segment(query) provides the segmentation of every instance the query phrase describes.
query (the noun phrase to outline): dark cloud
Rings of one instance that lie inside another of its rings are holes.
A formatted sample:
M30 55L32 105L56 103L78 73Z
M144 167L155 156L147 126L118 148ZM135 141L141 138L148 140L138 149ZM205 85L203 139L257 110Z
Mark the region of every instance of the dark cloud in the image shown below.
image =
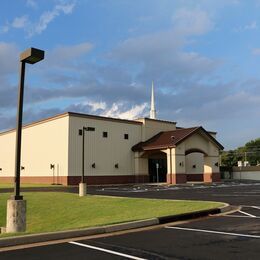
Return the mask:
M11 43L7 43L3 42L0 41L0 77L4 76L5 77L10 74L12 73L16 73L18 71L19 53L18 49L15 44ZM1 89L1 85L0 87Z

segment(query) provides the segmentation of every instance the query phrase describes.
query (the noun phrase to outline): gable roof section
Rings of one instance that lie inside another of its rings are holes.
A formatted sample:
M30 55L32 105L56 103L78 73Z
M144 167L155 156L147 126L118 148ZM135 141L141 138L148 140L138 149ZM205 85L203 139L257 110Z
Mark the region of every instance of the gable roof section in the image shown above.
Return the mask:
M142 151L153 150L164 149L168 148L175 147L182 142L187 138L196 133L201 133L212 142L220 148L218 149L224 149L224 147L213 137L202 127L200 126L201 127L196 127L179 129L171 131L160 132L151 138L144 142L141 142L132 147L132 151Z

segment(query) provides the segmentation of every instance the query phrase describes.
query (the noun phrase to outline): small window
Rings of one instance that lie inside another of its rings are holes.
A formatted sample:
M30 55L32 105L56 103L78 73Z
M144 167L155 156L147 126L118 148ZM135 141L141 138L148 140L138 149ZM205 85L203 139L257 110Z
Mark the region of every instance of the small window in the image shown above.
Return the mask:
M128 134L124 134L124 139L129 139L129 135Z
M103 137L106 138L108 137L108 132L103 132Z

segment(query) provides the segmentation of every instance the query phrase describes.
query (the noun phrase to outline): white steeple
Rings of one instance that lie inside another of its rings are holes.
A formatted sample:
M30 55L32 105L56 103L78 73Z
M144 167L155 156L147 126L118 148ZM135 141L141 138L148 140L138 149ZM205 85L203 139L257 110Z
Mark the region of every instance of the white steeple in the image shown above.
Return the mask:
M152 80L152 84L151 99L151 103L150 114L150 118L152 119L156 119L156 112L155 108L154 95L154 85Z

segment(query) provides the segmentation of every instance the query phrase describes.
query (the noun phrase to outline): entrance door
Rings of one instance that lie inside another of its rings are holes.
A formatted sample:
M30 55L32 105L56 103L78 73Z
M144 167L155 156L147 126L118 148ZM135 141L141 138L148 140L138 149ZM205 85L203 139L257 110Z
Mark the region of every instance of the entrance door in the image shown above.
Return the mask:
M166 182L167 168L167 159L161 158L159 159L149 159L148 162L149 176L150 182L154 183L159 182ZM158 170L158 175L157 173Z

